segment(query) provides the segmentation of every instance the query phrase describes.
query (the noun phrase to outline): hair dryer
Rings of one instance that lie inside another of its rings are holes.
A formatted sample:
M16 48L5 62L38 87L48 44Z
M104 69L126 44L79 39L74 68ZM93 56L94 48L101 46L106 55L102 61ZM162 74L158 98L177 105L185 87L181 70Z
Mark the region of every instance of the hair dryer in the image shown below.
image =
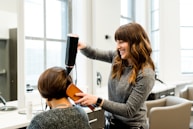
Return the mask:
M75 63L77 51L78 41L79 37L77 35L69 34L68 33L67 38L66 53L65 62L67 73L68 74L70 73Z

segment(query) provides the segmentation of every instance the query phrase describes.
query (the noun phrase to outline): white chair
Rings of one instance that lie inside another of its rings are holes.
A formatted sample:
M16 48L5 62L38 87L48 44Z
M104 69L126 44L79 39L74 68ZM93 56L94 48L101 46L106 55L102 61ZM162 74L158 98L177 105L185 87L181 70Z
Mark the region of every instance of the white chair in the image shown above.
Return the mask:
M184 89L183 87L183 89L179 91L179 96L188 100L192 103L193 106L193 85L187 85L187 87L186 85Z
M182 98L184 98L188 100L192 103L191 111L191 115L192 119L190 123L190 129L193 129L193 84L189 84L191 85L186 85L184 88L179 91L179 96Z
M149 129L189 129L190 121L191 108L192 104L187 100L176 96L167 96L167 97L155 100L146 101L147 111L147 115L149 123Z

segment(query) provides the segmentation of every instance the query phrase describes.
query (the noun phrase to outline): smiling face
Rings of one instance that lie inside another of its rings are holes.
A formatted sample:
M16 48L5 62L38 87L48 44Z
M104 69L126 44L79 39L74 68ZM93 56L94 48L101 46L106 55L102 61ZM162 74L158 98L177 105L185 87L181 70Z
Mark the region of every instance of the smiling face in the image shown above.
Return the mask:
M117 43L117 49L119 52L122 60L123 59L128 60L129 58L129 47L128 42L126 42L122 40L118 40L116 41Z
M152 49L150 45L150 41L147 34L141 25L137 23L133 22L123 25L122 25L115 31L114 38L117 44L117 55L115 59L115 64L113 65L112 72L112 78L118 77L120 79L123 72L125 66L132 66L132 73L128 80L129 82L130 83L135 84L136 78L137 78L137 74L139 70L144 68L144 67L148 66L152 67L153 70L155 70L155 67L153 62L151 58Z

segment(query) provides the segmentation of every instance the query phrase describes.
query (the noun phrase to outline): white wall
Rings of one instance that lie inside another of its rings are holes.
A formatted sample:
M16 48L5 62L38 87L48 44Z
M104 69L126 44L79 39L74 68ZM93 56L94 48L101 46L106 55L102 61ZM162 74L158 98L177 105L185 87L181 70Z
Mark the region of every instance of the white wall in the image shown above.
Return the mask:
M0 20L1 18L0 23L0 38L7 39L9 38L9 29L12 28L16 28L17 26L17 0L0 0Z
M73 33L75 33L79 35L79 40L84 42L87 44L92 44L92 5L92 1L90 0L74 0L73 3ZM78 52L76 60L77 72L77 84L83 91L87 92L92 93L92 71L93 65L92 67L92 62Z
M92 15L93 23L93 47L94 47L105 50L115 50L116 48L116 43L114 40L114 33L119 26L120 24L120 1L116 0L93 0L92 6L93 14L92 12L93 16ZM107 83L110 71L111 65L111 64L98 61L93 61L93 78L92 76L93 82L93 94L95 94L102 97L107 97ZM97 85L97 72L101 73L102 77L102 80L101 85ZM109 39L105 39L105 35L109 35Z
M120 23L119 24L120 16L120 1L114 0L86 0L82 1L76 0L74 3L75 9L74 7L73 16L74 20L73 24L74 28L74 33L77 33L80 37L80 41L83 41L87 43L85 44L91 45L98 48L107 49L115 49L114 35L114 31L116 30ZM83 56L82 54L78 53L76 64L77 64L77 74L78 81L77 85L80 87L85 87L87 92L94 93L95 93L96 89L95 90L96 84L96 72L100 72L103 76L103 80L102 85L106 86L109 70L110 67L107 64L95 61L92 61ZM109 35L110 39L106 40L104 35Z
M180 23L179 25L180 20L179 15L179 1L177 0L169 0L171 1L165 0L161 0L160 3L160 63L161 61L160 70L160 77L166 82L172 82L180 80L180 76L179 78L180 72L180 63L178 63L180 58L180 40L179 29Z
M0 0L0 10L2 11L6 11L12 13L16 13L17 11L17 4L18 0Z
M24 33L25 35L24 30L24 0L18 0L18 46L17 51L18 57L17 61L18 59L18 71L17 75L18 79L18 108L21 109L19 108L24 108L25 106L25 102L26 98L25 93L26 93L25 86L26 82L25 84L25 76L24 61L25 59L24 52L25 54L24 50L25 46L24 48Z

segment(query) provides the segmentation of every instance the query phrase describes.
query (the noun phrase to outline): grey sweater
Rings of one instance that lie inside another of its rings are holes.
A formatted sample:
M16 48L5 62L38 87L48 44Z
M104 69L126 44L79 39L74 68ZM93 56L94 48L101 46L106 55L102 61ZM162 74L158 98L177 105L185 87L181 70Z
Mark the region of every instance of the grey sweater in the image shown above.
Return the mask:
M73 106L75 107L64 108L60 108L52 109L48 111L46 111L36 115L32 120L30 124L27 128L28 129L91 129L91 126L90 128L88 117L84 110L81 107L77 106Z
M114 78L116 79L112 79L110 73L108 84L108 90L109 100L104 100L104 102L102 108L107 111L106 112L105 114L107 118L112 118L116 120L118 120L128 125L128 127L137 126L142 126L145 128L147 127L146 108L145 104L144 103L146 100L154 85L155 79L155 72L150 68L145 68L142 73L140 70L137 76L136 83L133 87L128 82L128 77L130 76L132 67L130 66L131 67L126 67L120 79ZM118 52L112 51L103 51L96 49L90 48L92 47L87 46L87 48L81 50L82 53L89 58L107 62L114 64L114 59L117 53Z

